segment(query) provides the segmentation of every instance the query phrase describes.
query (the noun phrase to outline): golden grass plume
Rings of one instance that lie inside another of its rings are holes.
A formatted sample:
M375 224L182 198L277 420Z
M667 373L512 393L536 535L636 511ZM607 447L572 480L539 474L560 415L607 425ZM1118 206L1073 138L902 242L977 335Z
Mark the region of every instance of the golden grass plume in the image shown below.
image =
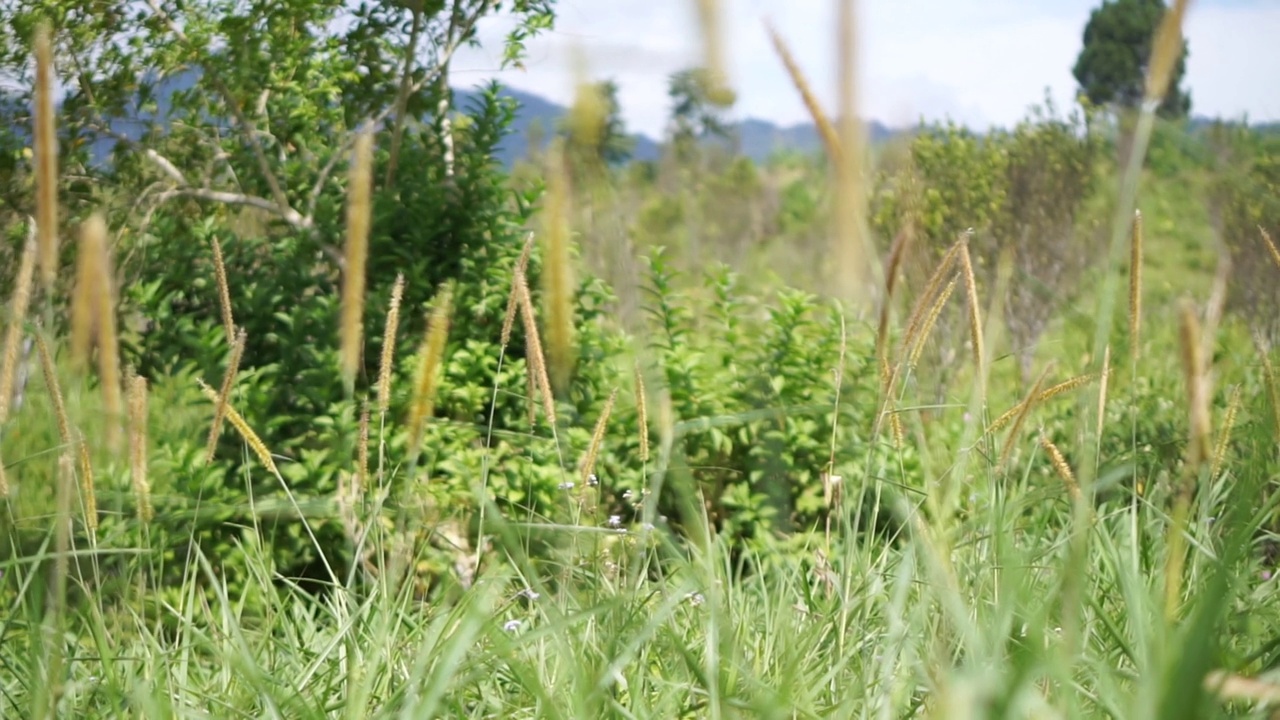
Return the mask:
M7 421L13 394L14 381L19 359L19 347L21 343L31 296L37 253L36 240L33 227L24 244L14 285L13 295L9 307L9 315L3 350L3 356L0 360L0 425Z
M614 388L605 403L595 425L589 445L580 465L580 477L582 493L589 486L594 475L597 458L605 436L607 425L617 397L618 389Z
M154 510L152 505L147 463L148 388L146 379L141 376L132 376L129 390L131 469L132 486L137 504L139 518L145 525L153 520Z
M1040 389L1052 367L1050 363L1042 372L1024 399L1017 407L1012 421L1012 425L1000 454L998 467L1003 468L1011 454L1013 448L1021 433L1022 428L1031 410L1035 405L1040 394Z
M267 470L274 475L279 476L279 472L269 451L265 444L242 416L228 403L225 408L226 420L232 424L245 440ZM201 391L215 406L219 401L219 395L202 380L197 379Z
M421 358L415 382L409 417L409 457L417 458L424 428L434 411L436 393L447 341L452 310L453 290L449 283L442 287L436 299L421 353Z
M574 364L573 347L572 273L569 245L570 223L570 187L563 146L551 151L547 182L547 203L544 213L546 229L543 235L545 244L542 274L545 310L548 371L555 393L566 393Z
M524 278L519 276L518 281L519 299L523 324L525 328L526 344L526 357L529 364L533 389L541 397L545 415L553 426L556 422L555 406L548 376L547 365L543 350L529 290Z
M398 274L392 289L388 311L385 321L378 380L378 408L380 414L385 415L389 409L394 363L394 356L398 332L399 316L405 283L403 274Z
M236 336L229 286L228 275L221 246L215 236L211 241L216 284L219 294L220 309L228 343L233 343Z
M1174 0L1172 6L1166 10L1159 25L1153 42L1145 89L1145 99L1149 102L1159 102L1165 97L1175 66L1182 55L1183 47L1182 25L1187 10L1190 4L1189 0Z
M775 51L785 68L793 85L799 93L806 108L818 131L826 152L833 161L840 162L843 156L837 131L822 108L808 81L786 42L771 21L765 20L765 27Z
M1142 318L1142 280L1143 258L1143 223L1141 211L1136 211L1132 229L1131 244L1129 304L1130 355L1132 363L1136 366L1140 356L1140 342Z
M1073 471L1060 450L1041 429L1039 437L1040 444L1046 452L1057 474L1062 481L1072 500L1080 500L1081 492Z
M1260 226L1258 229L1271 257L1276 265L1277 269L1280 269L1280 250L1275 243L1266 229Z
M1210 444L1211 424L1209 410L1208 379L1205 366L1200 323L1193 304L1184 300L1179 310L1180 347L1184 377L1188 395L1189 438L1187 464L1193 476L1201 465L1210 459Z
M974 363L976 376L981 384L985 385L985 354L980 303L978 295L975 275L969 250L968 236L967 235L960 251L960 259L961 269L964 281ZM985 398L985 386L981 390Z
M36 170L36 221L39 240L39 262L42 281L47 295L51 297L56 280L58 260L58 222L57 187L58 143L56 133L54 103L54 85L55 81L51 32L48 24L42 23L35 29L34 48L36 61L34 151Z
M1235 422L1242 403L1241 385L1237 384L1233 388L1229 398L1227 407L1219 431L1218 438L1213 455L1210 477L1218 477L1222 469L1226 454L1230 446L1230 441Z
M646 389L642 369L638 361L634 369L635 382L634 383L638 430L639 434L639 453L641 462L649 461L650 451L647 406Z
M217 397L214 416L206 444L206 464L212 462L220 435L222 425L228 406L230 395L234 387L235 380L245 347L247 338L246 333L242 327L238 332L233 342L227 365Z
M519 305L518 279L524 278L527 283L527 268L535 238L535 234L531 232L527 234L526 239L512 275L512 283L504 316L501 334L501 347L505 350L509 343Z
M340 362L344 384L348 393L352 391L360 360L363 337L363 315L369 231L371 223L372 159L372 132L366 128L360 132L355 143L353 163L350 168L347 195L346 236L341 303L340 340Z

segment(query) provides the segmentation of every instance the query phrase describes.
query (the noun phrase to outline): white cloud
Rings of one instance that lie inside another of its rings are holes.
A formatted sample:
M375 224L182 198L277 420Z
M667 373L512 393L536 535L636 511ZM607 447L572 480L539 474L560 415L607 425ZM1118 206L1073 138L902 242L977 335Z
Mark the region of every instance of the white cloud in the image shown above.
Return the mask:
M976 126L1013 123L1048 92L1060 106L1068 104L1076 88L1071 73L1085 23L1097 0L860 0L860 97L864 114L894 126L947 117ZM455 81L468 85L493 76L515 87L567 104L573 95L575 51L580 48L591 77L617 79L624 111L632 128L653 135L661 133L667 114L666 81L671 72L701 62L701 41L691 0L558 0L556 30L530 41L526 71L497 72L501 37L509 26L504 20L491 20L480 30L486 49L461 51L455 63ZM787 40L812 85L829 107L835 107L835 2L831 0L721 0L726 12L725 36L732 80L740 96L736 114L786 123L806 122L806 112L769 44L760 21L769 16ZM1280 118L1280 45L1273 37L1280 26L1280 6L1258 2L1206 2L1193 4L1186 27L1191 46L1187 77L1196 114L1238 116L1247 112L1254 121Z

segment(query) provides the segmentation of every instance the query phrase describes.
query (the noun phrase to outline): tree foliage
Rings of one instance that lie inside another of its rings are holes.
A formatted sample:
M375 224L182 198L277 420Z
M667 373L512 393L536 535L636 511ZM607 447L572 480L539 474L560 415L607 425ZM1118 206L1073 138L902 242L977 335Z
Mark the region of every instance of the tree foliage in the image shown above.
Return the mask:
M1140 108L1144 95L1144 86L1148 63L1151 57L1155 33L1167 8L1162 0L1104 0L1103 4L1092 12L1084 32L1083 46L1072 71L1083 93L1096 105L1132 109ZM1181 87L1188 54L1187 42L1183 40L1181 54L1174 67L1169 89L1159 108L1159 113L1166 117L1184 117L1190 112L1191 102L1189 92Z

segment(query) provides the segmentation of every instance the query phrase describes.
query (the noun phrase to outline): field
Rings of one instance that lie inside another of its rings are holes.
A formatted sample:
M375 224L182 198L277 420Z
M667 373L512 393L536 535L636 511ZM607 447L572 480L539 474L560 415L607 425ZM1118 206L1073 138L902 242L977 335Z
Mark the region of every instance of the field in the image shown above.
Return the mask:
M660 161L627 160L608 87L585 84L563 127L509 171L491 158L515 111L490 86L472 106L449 110L447 86L391 62L423 32L452 49L471 26L405 7L411 30L341 48L320 37L196 12L175 23L155 3L134 56L101 42L116 26L55 34L32 22L29 132L0 135L5 313L0 398L0 717L348 718L1139 718L1280 717L1280 331L1280 135L1244 125L1163 119L1151 101L1131 116L1045 104L1012 129L982 135L941 123L872 146L808 98L825 150L752 162L716 137L725 92L712 72L690 74ZM100 113L134 96L145 70L195 66L218 34L262 39L173 98L169 131L119 140L110 170L91 163L80 133L112 134ZM95 61L79 82L97 89L53 110L53 66ZM535 34L551 11L526 2L519 27ZM779 36L774 43L803 97L808 83Z

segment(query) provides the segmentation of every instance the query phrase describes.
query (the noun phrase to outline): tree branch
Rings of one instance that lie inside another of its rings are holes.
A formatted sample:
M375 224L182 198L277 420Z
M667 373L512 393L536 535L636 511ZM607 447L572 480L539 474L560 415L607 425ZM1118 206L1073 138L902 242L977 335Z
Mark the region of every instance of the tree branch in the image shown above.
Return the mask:
M202 58L198 61L231 111L248 142L278 207L277 213L283 217L293 216L302 217L292 209L278 180L271 170L269 162L258 138L258 132L254 124L247 117L227 85L206 61ZM166 24L174 35L182 42L190 46L190 41L180 27L174 21L158 4L157 0L147 0L149 6Z
M404 128L406 108L412 81L412 69L423 24L422 4L418 4L413 11L413 22L409 42L402 67L400 87L397 96L395 106L396 117L393 131L388 163L384 179L384 187L390 187L395 175Z

